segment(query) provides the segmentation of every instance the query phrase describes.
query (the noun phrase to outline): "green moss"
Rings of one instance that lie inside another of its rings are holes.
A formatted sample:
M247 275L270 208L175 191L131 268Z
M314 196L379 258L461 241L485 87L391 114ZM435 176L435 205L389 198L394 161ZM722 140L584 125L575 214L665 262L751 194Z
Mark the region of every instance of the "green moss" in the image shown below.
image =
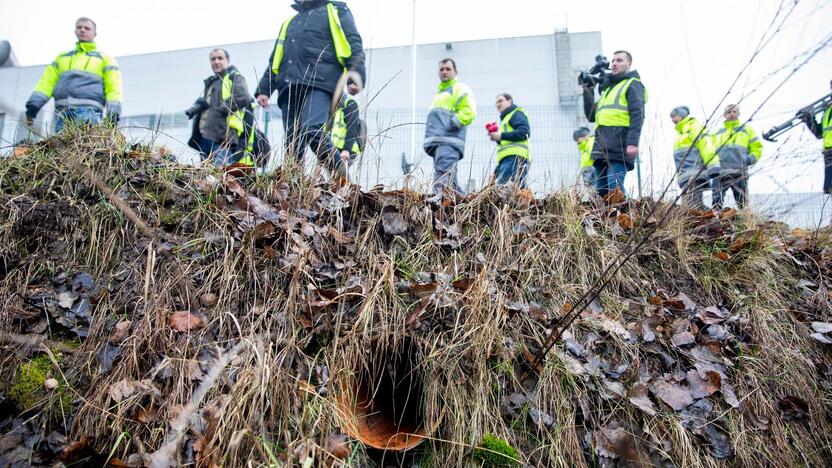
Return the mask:
M49 399L54 398L51 403L58 407L68 407L72 401L72 396L64 379L60 375L52 376L52 363L47 355L39 355L20 365L14 382L9 391L9 396L21 410L26 411ZM45 380L53 376L60 385L54 390L47 390L44 386Z
M182 211L177 208L171 208L163 210L160 220L162 225L170 226L174 226L178 225L180 221L185 215Z
M482 462L483 467L520 466L520 455L518 450L513 447L506 441L491 434L488 434L483 437L481 444L474 450L474 457Z

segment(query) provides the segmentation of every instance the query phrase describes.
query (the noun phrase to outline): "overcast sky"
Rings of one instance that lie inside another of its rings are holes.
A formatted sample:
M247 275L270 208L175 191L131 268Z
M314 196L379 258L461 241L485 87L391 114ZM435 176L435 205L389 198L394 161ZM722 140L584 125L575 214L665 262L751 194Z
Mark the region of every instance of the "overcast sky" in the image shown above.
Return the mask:
M687 103L701 118L729 102L740 101L745 119L761 106L751 125L760 132L794 114L797 109L829 92L829 81L832 76L832 47L827 46L783 84L785 77L818 45L832 36L832 0L660 0L564 0L490 0L417 0L417 42L424 43L550 33L556 28L567 27L572 32L601 30L605 53L622 48L631 51L650 96L643 146L663 149L671 145L675 134L667 115L673 106ZM9 39L22 65L45 63L74 43L73 20L79 16L88 16L97 21L101 49L115 56L275 38L281 23L292 13L290 0L254 0L245 2L145 0L132 2L89 0L80 3L37 0L0 0L0 38ZM752 189L770 191L782 185L810 190L820 187L819 145L802 130L794 132L792 140L801 140L801 154L779 150L779 145L766 144L765 164L758 167L759 175L752 177ZM366 44L370 48L410 43L411 0L347 0ZM662 158L656 166L673 164L670 158Z

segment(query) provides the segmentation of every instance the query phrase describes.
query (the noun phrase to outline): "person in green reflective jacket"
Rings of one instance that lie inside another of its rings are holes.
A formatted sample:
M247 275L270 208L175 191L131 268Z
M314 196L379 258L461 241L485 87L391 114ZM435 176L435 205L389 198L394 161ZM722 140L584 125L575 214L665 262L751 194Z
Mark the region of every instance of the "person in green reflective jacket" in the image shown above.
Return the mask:
M463 158L466 139L467 128L476 117L476 103L472 90L457 79L457 67L454 59L446 58L439 61L439 74L440 82L437 93L433 98L427 118L423 149L434 161L433 191L437 196L449 190L459 194L464 194L457 181L457 163Z
M719 175L719 159L716 155L711 144L711 139L703 125L690 115L690 109L686 106L678 106L671 111L670 116L677 132L673 153L678 184L683 191L683 199L689 206L704 209L703 193L709 186L709 178Z
M809 129L818 139L822 139L823 143L824 174L823 191L828 194L832 193L832 104L826 108L821 116L820 122L816 121L814 116L807 112L801 112L797 114L802 119ZM832 81L830 81L830 89L832 89Z
M587 127L583 126L576 129L573 133L573 139L577 144L580 155L579 170L579 179L580 183L588 188L594 189L596 171L593 165L593 161L591 155L593 146L595 141L595 137L591 135L591 130Z
M728 188L732 190L736 204L739 208L743 208L747 205L748 193L748 173L749 167L756 164L762 156L763 145L751 127L739 121L740 110L738 105L729 103L724 112L724 126L714 136L713 144L716 150L720 165L720 174L714 187L714 207L719 208L724 207L724 199Z
M98 50L95 42L97 25L93 20L82 16L75 23L76 46L73 50L61 54L50 64L46 68L25 106L27 124L31 126L41 108L51 99L55 99L56 125L55 130L60 132L67 121L96 124L101 123L105 110L109 121L117 123L120 117L123 98L123 88L121 74L116 60Z
M520 188L526 188L526 181L531 158L529 142L530 132L530 125L528 117L524 110L514 104L512 96L507 93L501 93L496 96L496 107L500 115L500 122L499 129L495 132L489 132L489 138L497 144L497 160L498 164L495 170L496 184L518 183Z

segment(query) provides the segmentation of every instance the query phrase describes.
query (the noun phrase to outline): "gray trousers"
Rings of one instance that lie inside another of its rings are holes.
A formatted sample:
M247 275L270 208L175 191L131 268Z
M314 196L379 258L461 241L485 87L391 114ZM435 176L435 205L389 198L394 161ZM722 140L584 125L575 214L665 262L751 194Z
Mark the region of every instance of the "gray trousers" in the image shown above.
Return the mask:
M438 145L428 154L432 154L434 161L434 168L433 189L434 193L439 194L448 188L459 194L465 194L458 183L457 176L457 164L462 156L457 148L447 145Z

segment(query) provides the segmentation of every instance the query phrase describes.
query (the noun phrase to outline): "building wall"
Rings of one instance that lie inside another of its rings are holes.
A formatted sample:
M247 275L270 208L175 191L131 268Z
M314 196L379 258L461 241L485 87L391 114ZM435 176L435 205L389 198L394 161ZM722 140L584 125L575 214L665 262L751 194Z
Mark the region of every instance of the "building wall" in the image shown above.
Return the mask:
M463 186L478 187L487 181L495 165L495 145L487 139L484 124L499 119L494 104L496 94L508 91L527 112L531 120L533 161L530 176L534 190L548 190L571 184L577 172L577 157L571 134L574 127L584 122L576 97L579 91L575 79L578 70L588 67L601 50L600 32L570 33L560 31L549 35L418 45L417 82L416 147L421 147L427 105L436 91L438 61L447 56L457 61L460 79L473 89L479 106L477 119L471 124L465 158L460 167L460 181ZM210 73L208 54L213 46L194 49L118 57L124 80L125 94L123 127L125 132L135 139L149 139L152 128L161 132L153 135L154 141L179 151L183 162L195 162L195 156L184 147L191 129L183 113L201 92L202 82ZM403 179L400 164L403 153L415 165L414 176L417 181L428 183L432 173L431 160L420 151L411 155L410 74L410 46L371 49L367 51L368 83L362 98L371 143L361 167L353 169L361 183L395 185ZM18 115L44 67L0 68L0 112L11 116ZM252 91L266 66L274 42L270 40L220 46L229 51L232 62L246 78ZM278 110L274 109L260 116L260 124L267 127L273 146L279 148L282 132ZM7 122L2 133L5 146L26 134ZM51 105L38 117L43 129L50 127ZM278 163L283 155L279 154L272 160Z

